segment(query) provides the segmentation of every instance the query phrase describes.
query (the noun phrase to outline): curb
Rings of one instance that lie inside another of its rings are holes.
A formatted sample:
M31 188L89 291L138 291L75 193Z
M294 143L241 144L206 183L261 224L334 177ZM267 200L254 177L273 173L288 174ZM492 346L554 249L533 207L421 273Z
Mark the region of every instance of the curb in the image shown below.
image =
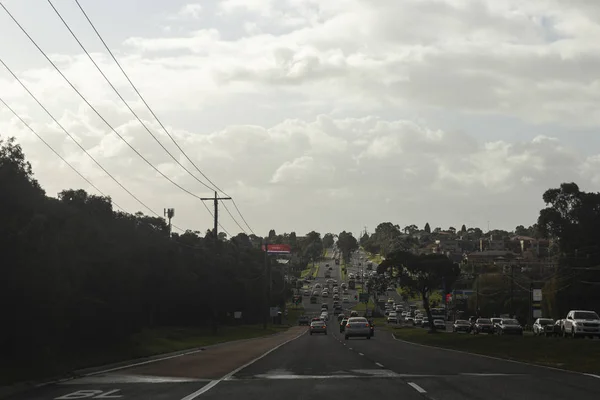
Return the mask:
M423 344L412 342L405 340L397 338L393 332L392 334L393 339L399 342L415 346L425 347L431 349L441 350L467 355L485 358L500 361L513 363L531 367L541 368L551 370L558 372L574 374L585 376L592 377L600 378L600 377L592 374L553 367L521 361L474 353L465 351Z
M186 349L173 352L157 354L157 355L132 359L99 366L92 367L75 370L62 376L58 376L47 380L27 381L18 383L8 386L0 387L0 399L6 399L12 396L42 387L61 383L83 377L96 375L151 363L193 354L216 348L233 343L240 343L256 339L274 337L283 334L296 325L292 325L288 329L268 335L251 338L223 342L207 346Z

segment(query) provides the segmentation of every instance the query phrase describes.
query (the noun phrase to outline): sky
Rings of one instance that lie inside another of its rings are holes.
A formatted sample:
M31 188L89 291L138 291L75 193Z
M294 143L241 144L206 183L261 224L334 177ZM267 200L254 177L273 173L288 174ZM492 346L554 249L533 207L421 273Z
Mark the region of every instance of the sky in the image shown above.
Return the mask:
M132 89L73 0L55 0L51 2L103 72L149 130L140 123L90 61L47 0L0 0L12 15L99 114L92 110L0 7L0 57L75 140L124 187L116 183L81 150L0 63L0 97L78 171L125 211L163 216L163 208L175 208L175 227L203 231L212 227L212 217L198 198L213 196L213 184L233 198L248 225L229 201L223 201L235 219L221 206L219 212L221 226L233 236L243 230L265 236L268 231L305 233L373 230L380 222L447 228L474 227L511 230L518 225L533 225L543 205L542 192L566 182L576 182L583 191L600 190L600 1L594 0L203 0L195 2L172 0L78 0L86 13L158 119L159 123ZM81 188L93 194L100 194L65 164L10 111L0 103L0 138L14 136L23 147L37 178L50 197L67 188ZM201 175L179 149L183 150L205 176Z

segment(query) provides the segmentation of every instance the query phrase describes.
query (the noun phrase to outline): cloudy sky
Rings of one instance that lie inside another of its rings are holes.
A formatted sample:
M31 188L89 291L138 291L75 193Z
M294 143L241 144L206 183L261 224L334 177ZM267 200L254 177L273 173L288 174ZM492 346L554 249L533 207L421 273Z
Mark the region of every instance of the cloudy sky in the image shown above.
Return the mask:
M80 0L81 5L161 122L203 173L234 199L253 231L262 236L270 229L299 232L374 229L379 222L391 221L400 225L475 226L507 229L534 223L543 205L542 192L565 181L576 181L583 190L597 191L600 187L600 4L599 0L201 0L195 3L176 0ZM46 0L0 0L70 81L126 141L186 193L160 175L119 138L69 86L4 11L0 8L0 57L70 133L94 158L136 197L160 215L165 207L176 208L175 225L204 232L213 222L198 198L213 195L165 152L107 84ZM127 211L151 213L112 180L54 123L0 64L0 97L99 189ZM205 181L181 153L132 90L73 0L52 0L57 9L103 71L151 131L184 167ZM0 103L0 136L16 136L34 167L36 176L51 197L66 187L96 191L71 170ZM224 210L220 211L222 226L233 235L241 230ZM249 232L232 205L228 206L241 225Z

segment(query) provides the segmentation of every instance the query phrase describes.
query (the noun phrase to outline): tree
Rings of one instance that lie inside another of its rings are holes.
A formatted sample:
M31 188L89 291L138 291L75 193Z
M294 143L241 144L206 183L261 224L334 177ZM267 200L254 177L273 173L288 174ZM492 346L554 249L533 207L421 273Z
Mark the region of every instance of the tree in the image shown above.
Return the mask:
M463 233L463 234L467 232L467 229L465 225L463 224L461 228L461 233Z
M323 247L326 248L330 248L333 246L334 242L334 238L333 234L329 233L325 234L322 241L323 241Z
M595 309L600 307L600 296L597 289L600 277L596 269L592 268L600 264L600 237L597 233L600 222L600 193L581 192L575 183L562 183L559 188L547 190L543 195L543 199L547 206L540 211L537 227L541 235L548 238L557 240L561 255L559 270L556 278L565 286L556 291L556 307L557 313L563 313L574 306L584 309ZM572 268L577 268L576 273Z
M339 248L343 258L346 262L348 261L352 252L358 249L358 243L351 233L344 231L338 235L338 248Z
M5 211L0 216L0 251L7 256L0 264L0 292L6 301L0 302L0 314L7 329L0 330L0 371L31 371L31 365L36 365L36 371L62 374L110 354L126 357L134 349L126 348L143 329L152 328L217 326L231 322L228 313L243 311L244 324L261 322L265 310L262 305L263 289L266 283L264 273L264 253L254 246L247 246L248 240L260 242L261 238L240 235L216 244L211 229L205 238L197 229L174 233L169 237L165 219L140 213L115 212L110 197L95 195L77 188L65 189L55 198L47 196L33 175L32 168L14 139L0 140L0 203ZM0 374L0 385L5 383L6 374ZM219 299L220 292L229 294Z
M416 225L412 224L407 226L403 230L405 234L412 235L418 232L418 228Z
M431 229L429 223L426 223L424 229L425 232L427 233L431 233Z
M429 297L432 292L439 289L445 288L443 295L448 293L458 278L460 271L460 266L444 255L438 254L424 254L416 255L412 253L404 251L398 251L389 254L378 268L378 272L398 270L402 286L410 291L420 294L423 300L423 305L430 321L433 321L430 309ZM434 325L430 323L432 331L436 332Z
M456 234L456 228L452 227L449 227L448 229L448 233L449 232L453 234Z
M275 239L277 235L275 230L273 229L271 229L268 234L269 243L270 242L271 242Z
M361 237L359 241L359 242L361 246L365 246L367 242L368 242L370 238L369 234L365 232Z

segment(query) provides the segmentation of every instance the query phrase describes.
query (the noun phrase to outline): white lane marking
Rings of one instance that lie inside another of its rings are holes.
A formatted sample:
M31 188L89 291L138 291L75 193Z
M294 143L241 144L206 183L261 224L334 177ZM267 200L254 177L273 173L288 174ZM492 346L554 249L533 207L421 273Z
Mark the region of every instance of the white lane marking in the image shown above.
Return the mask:
M521 376L525 374L521 374L501 373L461 373L458 375L469 376L474 376L489 377L493 377L512 376Z
M378 366L383 368L385 366L377 362L374 364L378 365Z
M437 350L441 350L463 354L495 360L500 361L524 365L530 367L534 367L557 371L560 372L581 375L587 375L589 374L564 369L553 367L519 361L485 355L458 350L440 347L421 344L408 341L401 339L396 338L392 332L392 336L394 340L410 345L423 347Z
M348 348L349 350L353 350L353 348Z
M600 375L591 374L587 373L584 373L584 375L591 377L597 378L600 379Z
M421 387L420 386L413 382L407 382L408 384L409 385L414 388L414 389L420 393L426 393L426 391Z
M209 382L213 379L202 379L178 377L166 377L160 376L120 374L108 374L104 375L87 376L80 378L76 378L60 384L65 385L111 384L134 383L143 383L147 384L160 383L171 383L194 382Z
M361 356L364 356L364 354L362 353L357 353Z
M258 361L291 341L295 340L304 335L306 332L305 330L298 335L282 343L267 351L258 357L239 367L217 380L213 380L208 384L196 391L188 395L180 400L192 400L205 393L221 382L229 379L238 372L247 367Z
M206 350L201 349L197 349L199 350L195 350L179 354L154 359L136 363L124 365L116 367L94 372L83 375L86 376L92 376L96 375L103 374L115 371L139 366L171 359L180 357L195 354Z

